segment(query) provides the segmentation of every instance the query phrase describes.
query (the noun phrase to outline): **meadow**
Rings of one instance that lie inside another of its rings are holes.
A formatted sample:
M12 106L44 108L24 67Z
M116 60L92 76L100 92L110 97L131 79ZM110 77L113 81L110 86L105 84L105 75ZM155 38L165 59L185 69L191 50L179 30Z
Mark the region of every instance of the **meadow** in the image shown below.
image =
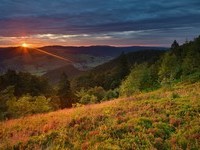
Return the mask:
M48 149L52 150L61 149L84 149L82 150L107 149L123 150L134 149L138 150L145 149L157 149L161 150L170 149L188 149L198 150L200 146L200 82L195 83L179 83L171 87L164 87L151 92L135 94L129 97L116 99L98 104L92 104L69 109L65 109L43 114L39 114L1 122L0 125L0 149L38 149Z

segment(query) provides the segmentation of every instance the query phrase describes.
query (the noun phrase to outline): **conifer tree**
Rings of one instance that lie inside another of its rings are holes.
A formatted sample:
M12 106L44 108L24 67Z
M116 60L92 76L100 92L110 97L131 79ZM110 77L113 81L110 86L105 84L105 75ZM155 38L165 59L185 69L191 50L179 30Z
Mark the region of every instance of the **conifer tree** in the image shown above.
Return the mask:
M72 98L72 94L70 86L70 81L68 80L68 76L64 73L62 73L61 78L59 84L58 91L58 95L60 99L61 103L61 108L71 107L73 102Z

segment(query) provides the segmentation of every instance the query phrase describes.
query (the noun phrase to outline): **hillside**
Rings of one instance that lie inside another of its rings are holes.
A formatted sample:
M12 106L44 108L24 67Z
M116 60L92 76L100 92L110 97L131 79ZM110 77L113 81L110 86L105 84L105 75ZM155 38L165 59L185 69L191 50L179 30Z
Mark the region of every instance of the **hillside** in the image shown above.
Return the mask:
M152 49L150 50L143 50L132 52L126 53L125 56L126 57L128 66L132 67L134 64L149 63L151 64L156 62L166 51L162 50L158 50ZM108 62L103 64L96 67L91 70L92 73L100 73L101 70L103 70L107 72L111 72L115 67L119 66L121 62L120 57L119 55L118 57Z
M44 74L43 73L43 77L46 77L52 83L56 84L59 80L61 73L65 72L68 76L70 79L77 78L83 78L89 74L91 74L99 76L103 76L106 74L113 74L114 77L115 73L115 72L118 66L120 66L121 61L119 56L117 57L112 59L102 64L103 60L99 60L98 64L100 64L101 65L88 66L84 66L84 64L81 65L81 62L80 64L76 63L73 67L73 65L68 65L56 68L48 71ZM126 53L126 57L128 64L130 68L136 63L138 63L138 64L146 62L151 64L158 60L161 55L166 51L162 50L140 50L138 51ZM91 77L91 79L95 80L97 79L92 79L95 77ZM97 62L97 59L94 60ZM98 53L98 51L95 52ZM101 71L104 70L103 72Z
M101 86L105 89L113 89L118 87L121 83L121 82L124 78L124 77L128 75L128 71L124 73L124 71L129 70L131 70L135 64L139 64L146 63L150 65L154 63L159 60L159 58L167 51L161 50L143 50L139 51L131 52L127 53L123 53L117 57L103 64L97 66L86 72L80 76L76 77L72 82L73 89L80 90L81 87L88 88L94 87L97 86Z
M178 84L170 88L165 87L152 92L138 94L128 98L114 100L97 104L84 106L76 108L66 109L46 114L42 114L6 121L0 123L0 149L44 149L95 149L177 149L200 149L200 119L199 121L200 107L200 82L191 84L187 83Z
M51 83L55 84L59 82L60 77L62 73L66 73L68 75L69 79L71 79L84 73L84 71L79 70L73 66L71 65L67 65L56 69L51 70L45 73L43 76L47 78Z

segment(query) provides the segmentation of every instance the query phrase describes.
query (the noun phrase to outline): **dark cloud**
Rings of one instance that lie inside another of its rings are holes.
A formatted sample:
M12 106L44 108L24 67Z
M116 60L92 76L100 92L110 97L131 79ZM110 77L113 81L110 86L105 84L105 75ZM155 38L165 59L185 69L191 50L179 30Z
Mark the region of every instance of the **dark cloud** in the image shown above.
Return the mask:
M39 0L35 1L13 0L1 0L0 7L1 12L0 15L0 36L3 37L32 36L40 34L71 35L75 35L82 40L87 39L96 44L100 38L96 38L96 42L92 37L111 37L109 38L104 38L111 43L110 44L114 45L114 42L121 40L121 43L130 45L131 43L137 42L142 44L139 40L144 42L143 44L152 44L150 43L168 45L165 39L179 39L183 41L186 37L180 37L185 35L178 32L188 33L186 35L189 39L193 36L197 36L200 31L199 26L200 28L200 1L198 0L152 0L73 0ZM143 40L147 38L154 38L154 41L150 40ZM174 32L172 34L168 34L169 30ZM126 33L132 33L126 38ZM90 38L82 35L88 34Z

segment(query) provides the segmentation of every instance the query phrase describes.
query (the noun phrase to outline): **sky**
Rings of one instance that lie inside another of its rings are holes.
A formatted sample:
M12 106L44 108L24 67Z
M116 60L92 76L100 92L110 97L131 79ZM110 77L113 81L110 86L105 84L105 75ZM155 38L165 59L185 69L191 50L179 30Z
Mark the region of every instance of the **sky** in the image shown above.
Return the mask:
M34 46L57 45L77 46L100 45L127 46L133 46L137 45L144 46L160 46L169 47L175 38L180 43L190 40L200 35L200 0L0 0L0 46L14 46L19 45L24 42Z

